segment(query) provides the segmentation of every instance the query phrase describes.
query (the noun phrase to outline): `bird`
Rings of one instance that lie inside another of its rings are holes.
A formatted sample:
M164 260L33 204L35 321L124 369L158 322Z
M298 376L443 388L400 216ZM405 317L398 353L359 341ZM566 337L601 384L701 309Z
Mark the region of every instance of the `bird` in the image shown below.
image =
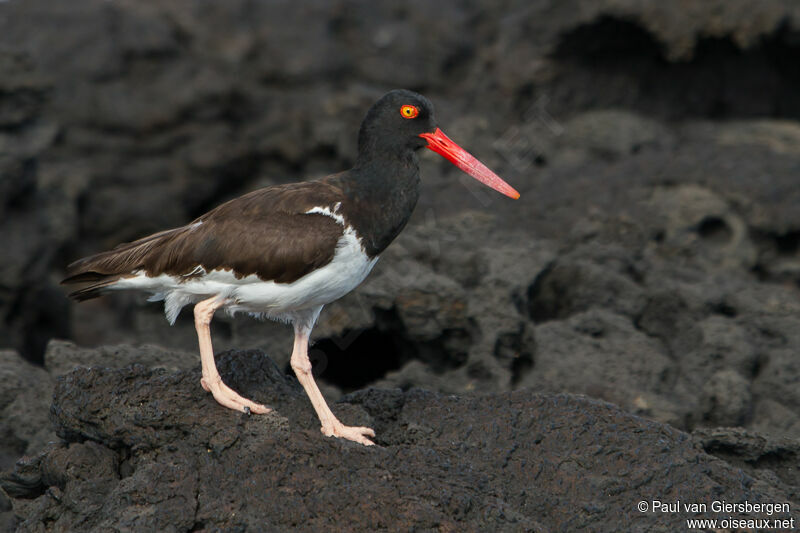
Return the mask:
M63 284L74 287L69 296L79 302L120 290L136 290L150 293L149 301L163 301L167 320L172 326L183 307L192 304L202 369L201 385L220 405L246 413L265 414L271 408L243 397L223 382L215 363L210 327L215 312L222 309L230 314L241 312L292 324L295 336L290 364L319 418L322 434L373 446L375 435L373 428L344 425L332 412L316 384L308 355L309 337L323 307L355 289L373 269L381 254L406 226L420 195L419 149L429 148L484 184L515 200L521 194L443 133L435 120L433 103L419 93L397 88L385 94L368 109L358 132L358 150L354 165L348 170L312 180L263 187L226 202L181 227L165 230L68 264Z

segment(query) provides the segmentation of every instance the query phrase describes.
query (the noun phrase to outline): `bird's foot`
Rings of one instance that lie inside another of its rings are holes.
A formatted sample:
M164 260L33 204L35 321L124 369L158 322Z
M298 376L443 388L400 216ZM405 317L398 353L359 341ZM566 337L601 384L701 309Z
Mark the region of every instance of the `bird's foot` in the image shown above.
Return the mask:
M366 427L357 427L347 426L335 419L335 422L322 426L321 430L324 435L347 439L368 446L375 445L367 436L371 437L375 437L375 433L373 429Z
M206 391L211 392L216 401L224 406L238 411L247 413L264 414L268 413L272 410L266 406L254 402L241 396L222 381L220 376L215 379L211 379L201 378L201 385Z

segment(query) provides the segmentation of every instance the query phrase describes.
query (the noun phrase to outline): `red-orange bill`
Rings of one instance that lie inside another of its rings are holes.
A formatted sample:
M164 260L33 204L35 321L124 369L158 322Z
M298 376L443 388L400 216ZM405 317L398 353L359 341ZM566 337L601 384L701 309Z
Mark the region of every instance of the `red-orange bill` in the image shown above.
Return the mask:
M473 156L454 142L438 127L433 133L424 133L419 135L428 141L428 148L446 158L460 169L486 185L503 194L517 200L521 195L513 188Z

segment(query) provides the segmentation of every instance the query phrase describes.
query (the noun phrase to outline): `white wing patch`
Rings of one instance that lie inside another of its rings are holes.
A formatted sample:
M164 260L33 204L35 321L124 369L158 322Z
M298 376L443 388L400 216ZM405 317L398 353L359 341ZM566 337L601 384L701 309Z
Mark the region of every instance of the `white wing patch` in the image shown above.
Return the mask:
M328 207L315 207L305 212L305 214L320 214L331 217L339 224L343 226L345 225L344 218L338 211L341 206L341 202L337 202L334 206L332 210Z
M200 275L201 276L206 274L207 273L205 269L200 265L198 265L190 272L186 274L183 274L182 277L191 277Z

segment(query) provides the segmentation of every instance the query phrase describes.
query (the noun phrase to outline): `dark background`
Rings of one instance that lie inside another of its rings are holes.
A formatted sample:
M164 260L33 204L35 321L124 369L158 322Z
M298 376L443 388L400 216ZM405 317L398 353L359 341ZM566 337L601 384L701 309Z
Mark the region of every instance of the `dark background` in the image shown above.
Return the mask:
M363 287L322 313L313 357L329 396L366 386L422 386L447 392L500 391L518 387L585 393L686 430L705 425L740 426L781 436L800 437L800 10L794 2L576 1L435 2L77 1L66 3L20 0L0 3L0 345L42 365L50 339L67 339L84 346L147 342L190 353L197 348L189 312L170 329L158 304L146 304L142 295L115 295L76 306L58 285L68 262L159 230L183 224L225 200L261 186L305 179L345 169L354 161L357 128L368 106L388 89L402 87L422 92L434 102L442 129L523 193L516 203L479 187L432 153L422 155L423 197L407 230L387 252ZM288 360L292 334L286 326L220 315L212 327L215 349L261 347L283 366Z

